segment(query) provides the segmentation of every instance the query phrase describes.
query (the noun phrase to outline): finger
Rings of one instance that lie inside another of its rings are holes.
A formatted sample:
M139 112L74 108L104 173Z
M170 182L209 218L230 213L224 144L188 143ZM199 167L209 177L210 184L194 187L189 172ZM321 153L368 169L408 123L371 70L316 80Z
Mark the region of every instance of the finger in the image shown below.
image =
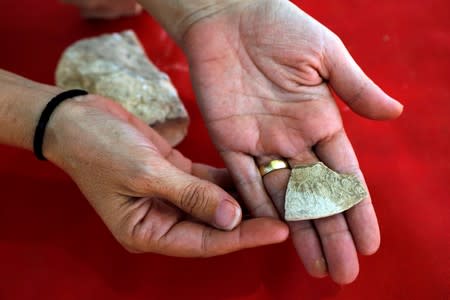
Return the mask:
M379 248L380 242L380 234L377 219L370 195L368 197L346 212L345 213L349 227L356 245L358 252L365 255L373 254ZM352 174L356 175L367 188L355 154L348 138L344 131L342 130L326 141L319 143L316 147L316 153L326 165L340 173Z
M280 221L269 218L257 218L251 220L245 221L233 230L227 232L214 229L201 224L185 221L176 224L163 236L159 239L156 250L151 244L146 248L150 251L172 256L189 257L207 257L221 255L244 249L283 242L287 239L289 233L286 224Z
M312 221L295 221L289 223L291 229L291 233L294 245L307 271L311 276L319 278L327 276L328 272L327 262L322 244L318 233ZM300 165L309 165L318 161L318 159L312 150L305 150L289 160L291 168Z
M286 190L287 184L291 173L290 169L279 169L271 172L267 174L262 177L265 189L271 200L274 204L279 213L283 218L284 214L284 201ZM275 159L279 159L279 157L269 156L263 156L255 159L257 165L262 166L267 165L270 161Z
M367 253L367 251L374 251L378 248L379 242L379 230L375 214L372 205L358 204L346 213L337 215L315 221L315 224L321 238L327 260L330 275L335 281L343 284L352 282L356 277L359 271L356 249L362 253ZM339 173L354 174L364 182L356 157L350 143L343 130L335 134L330 138L316 145L316 154L325 164ZM362 202L363 203L370 203L370 196ZM349 216L346 222L345 216Z
M235 184L237 189L244 201L251 214L254 216L263 217L271 217L278 218L278 214L271 200L267 194L259 171L252 156L243 153L231 152L222 152L222 156Z
M243 218L247 218L251 217L251 216L246 205L237 191L230 174L227 169L223 168L217 168L210 166L198 163L194 163L192 166L192 175L197 177L211 182L221 187L233 197L239 204L241 208Z
M294 246L308 273L312 276L320 278L327 275L327 271L326 262L321 247L320 240L315 229L310 221L294 221L288 223ZM287 186L290 176L291 171L288 169L282 169L271 172L263 177L264 184L268 193L282 216L284 216L284 205ZM294 159L288 160L292 168L298 165L310 164L318 160L312 152L308 151L298 155ZM268 157L256 159L259 166L266 164L273 158Z
M321 74L327 79L329 79L330 84L333 89L350 107L354 111L362 116L373 119L393 119L397 117L401 114L403 107L400 103L389 96L368 77L361 69L354 60L342 42L336 36L332 35L329 43L327 43L325 50L325 65L328 74Z
M234 190L234 185L232 179L227 169L221 168L216 168L208 165L197 163L192 163L192 175L197 177L211 182L217 185L226 190Z
M263 176L263 181L264 187L273 202L281 215L284 216L284 201L287 186L291 172L290 169L280 169L271 172ZM297 165L301 165L310 164L314 162L318 161L313 152L309 151L304 151L301 153L296 155L296 157L292 159L288 159L288 163L291 169ZM255 159L257 166L265 166L271 161L275 159L281 159L277 156L266 156L262 157L259 157Z
M326 277L328 273L327 264L320 240L317 232L311 221L295 221L291 222L287 222L290 228L290 232L294 246L307 272L312 276L318 278Z
M324 253L326 258L328 270L331 278L336 282L342 284L346 284L355 280L359 271L359 266L357 254L354 241L348 227L347 223L343 214L338 214L328 217L314 220L314 224L320 237ZM332 169L335 167L328 164L330 154L337 160L343 159L341 154L342 149L334 149L335 153L323 152L323 146L329 141L324 141L316 146L316 153L321 160Z
M336 215L331 217L310 221L296 222L296 227L292 233L296 247L305 267L311 275L318 277L324 277L328 273L335 282L342 283L347 283L355 279L359 269L356 251L354 245L350 232L348 231L346 222L342 215ZM290 160L291 167L298 165L307 165L319 161L315 154L309 151L306 151L295 158Z
M343 214L339 214L332 216L314 220L315 227L319 235L325 256L330 277L336 282L340 284L346 284L355 280L359 271L359 267L357 255L354 243Z
M167 200L190 215L218 228L226 230L230 230L237 226L241 220L242 212L236 200L230 195L218 186L207 181L193 176L182 171L165 161L161 161L150 167L152 174L148 179L148 193Z

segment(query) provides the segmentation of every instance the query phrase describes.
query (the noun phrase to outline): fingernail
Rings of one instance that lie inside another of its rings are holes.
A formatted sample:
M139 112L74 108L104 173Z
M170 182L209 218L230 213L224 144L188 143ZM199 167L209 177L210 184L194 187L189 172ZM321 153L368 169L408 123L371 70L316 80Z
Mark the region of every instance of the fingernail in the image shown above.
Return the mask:
M315 267L317 271L321 274L326 274L327 272L327 267L326 262L324 258L320 258L315 261Z
M226 230L230 230L234 228L239 222L241 218L241 209L228 200L223 200L218 206L216 210L215 222L217 226L221 228Z

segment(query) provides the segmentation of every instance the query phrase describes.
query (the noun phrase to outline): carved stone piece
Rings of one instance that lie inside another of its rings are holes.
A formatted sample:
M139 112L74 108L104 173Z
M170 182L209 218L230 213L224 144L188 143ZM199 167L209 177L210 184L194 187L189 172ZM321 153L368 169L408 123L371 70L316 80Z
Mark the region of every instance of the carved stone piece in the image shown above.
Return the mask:
M330 169L321 162L306 166L299 166L292 169L291 175L288 184L285 200L285 219L288 221L295 221L321 218L342 212L352 207L368 196L367 192L363 185L356 176L352 175L340 174Z
M171 145L176 145L185 137L189 121L187 113L178 95L167 74L160 71L147 57L143 48L133 31L129 30L120 33L106 34L97 37L80 40L67 48L60 59L56 72L56 84L65 89L82 88L91 93L108 97L120 103L129 111L151 126L167 139Z

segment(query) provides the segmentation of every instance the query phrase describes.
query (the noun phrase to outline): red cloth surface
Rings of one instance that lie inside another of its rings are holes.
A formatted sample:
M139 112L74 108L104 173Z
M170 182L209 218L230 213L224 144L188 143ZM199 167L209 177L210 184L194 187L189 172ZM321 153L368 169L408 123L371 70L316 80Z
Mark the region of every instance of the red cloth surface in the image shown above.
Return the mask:
M340 35L356 59L369 76L394 97L406 104L404 115L398 120L384 123L365 120L344 108L342 112L347 131L354 145L373 197L381 228L382 245L378 253L370 257L361 257L361 271L356 283L343 287L333 284L330 279L312 279L305 272L290 242L209 259L179 259L150 254L138 255L129 254L117 243L70 179L60 170L48 163L36 161L31 153L0 145L0 299L309 299L450 299L449 153L450 75L450 2L443 0L319 1L301 0L302 8ZM51 1L23 1L1 0L0 5L0 67L41 82L54 83L53 75L59 56L68 45L81 38L131 28L136 31L152 60L172 78L192 117L188 138L178 147L183 153L194 160L219 166L223 164L210 142L195 103L184 56L149 15L115 21L85 21L80 18L76 9Z

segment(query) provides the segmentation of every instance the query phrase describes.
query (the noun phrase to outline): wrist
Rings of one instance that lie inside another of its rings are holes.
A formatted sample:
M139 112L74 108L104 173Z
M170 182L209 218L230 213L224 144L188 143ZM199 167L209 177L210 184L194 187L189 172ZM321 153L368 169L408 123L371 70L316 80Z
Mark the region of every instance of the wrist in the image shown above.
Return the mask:
M210 18L218 14L235 10L245 7L245 3L256 1L254 0L198 0L186 1L164 0L140 0L141 4L153 15L166 30L176 41L179 45L183 47L184 37L191 27L195 24L205 19Z
M83 102L90 101L93 95L86 94L88 95L78 96L65 100L55 108L47 124L43 141L42 148L43 153L46 159L63 169L66 158L71 152L71 145L81 142L75 138L74 131L77 122L82 122L84 116L87 110Z

